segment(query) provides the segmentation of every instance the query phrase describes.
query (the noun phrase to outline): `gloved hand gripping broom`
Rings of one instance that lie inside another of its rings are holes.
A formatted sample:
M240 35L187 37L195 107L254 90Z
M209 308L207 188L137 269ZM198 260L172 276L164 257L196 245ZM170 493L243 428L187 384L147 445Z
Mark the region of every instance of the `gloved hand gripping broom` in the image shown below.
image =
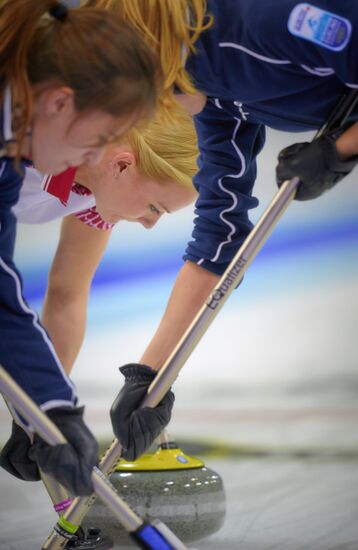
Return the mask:
M182 367L221 308L233 290L243 278L244 274L258 252L266 241L276 224L294 198L300 181L295 177L284 182L256 225L247 237L218 283L183 336L174 350L165 363L148 389L148 393L141 407L155 407L161 400L173 383ZM347 90L328 119L316 134L314 140L326 133L343 126L357 103L358 99L358 90ZM92 497L86 498L76 498L64 514L65 519L75 525L79 525L94 501ZM115 439L100 462L99 467L104 474L109 475L118 463L121 455L121 444ZM64 547L57 544L58 534L54 531L45 544L44 549L57 550Z

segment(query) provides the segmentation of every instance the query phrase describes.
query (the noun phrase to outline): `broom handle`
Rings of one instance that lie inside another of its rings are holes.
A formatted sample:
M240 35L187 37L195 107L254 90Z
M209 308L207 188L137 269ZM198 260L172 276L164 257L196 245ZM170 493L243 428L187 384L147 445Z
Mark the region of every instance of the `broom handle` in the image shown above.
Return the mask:
M293 178L282 185L255 227L251 231L218 283L179 342L162 367L149 387L147 395L141 406L155 407L172 385L185 362L194 349L232 291L242 279L246 270L266 240L279 219L293 199L299 182L299 178ZM343 96L330 116L316 134L315 138L343 124L351 113L358 99L358 90L350 90ZM80 524L94 501L91 497L83 498L77 497L66 511L64 517L74 523ZM108 474L113 470L120 460L121 448L119 441L115 439L108 449L100 462L99 466L103 473Z
M278 221L294 198L299 182L299 178L293 178L284 182L265 211L236 254L216 286L179 342L160 370L148 389L148 393L141 406L154 407L159 403L173 383L185 362L194 349L232 291L241 281L245 272L265 242ZM316 133L314 139L320 138L323 134L343 126L353 111L358 102L358 89L347 89L338 102L328 118Z
M68 507L72 500L68 497L68 493L62 485L51 477L46 474L41 470L40 471L41 478L50 497L54 506L55 511L57 512L61 509L65 509L65 507ZM22 426L19 419L10 403L4 397L4 401L9 411L13 418L13 421L18 425L25 431L28 436L31 443L33 439L33 434L26 426Z
M5 397L36 431L40 437L46 441L49 445L56 445L67 444L66 440L61 432L58 428L49 418L33 401L12 378L3 367L0 366L0 391ZM121 500L116 490L97 467L94 467L92 474L92 479L95 491L128 531L133 531L139 528L143 523L141 519Z
M298 178L293 178L282 185L269 207L242 246L217 286L199 312L170 356L161 369L148 389L148 393L141 406L155 407L160 401L174 381L185 362L230 294L233 289L242 278L246 270L278 220L280 214L282 214L294 197L297 186L299 182ZM65 518L73 523L80 524L93 502L91 497L82 498L77 496L64 514ZM116 438L110 446L101 460L99 466L102 472L107 475L112 471L119 462L122 448L119 442Z
M92 471L91 477L95 492L101 499L141 548L153 550L158 547L168 550L189 550L164 523L156 520L151 524L142 520L121 498L116 489L101 471L95 466ZM31 428L35 430L37 434L51 446L62 445L67 443L66 439L58 428L15 381L0 364L0 391L8 402L28 421ZM68 543L68 538L61 536L55 540L53 546L46 545L42 548L62 548ZM71 528L76 532L77 526L65 522L61 516L59 523L60 529L64 525Z

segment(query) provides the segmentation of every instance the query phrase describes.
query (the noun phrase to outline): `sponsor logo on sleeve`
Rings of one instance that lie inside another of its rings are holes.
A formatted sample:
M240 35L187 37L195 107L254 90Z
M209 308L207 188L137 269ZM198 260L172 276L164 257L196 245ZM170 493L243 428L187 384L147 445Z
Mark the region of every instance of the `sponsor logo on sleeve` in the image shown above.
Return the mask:
M308 3L298 3L290 13L288 24L288 29L290 33L300 38L310 41L330 50L339 51L345 48L349 41L352 31L352 26L349 20L341 16L322 9Z

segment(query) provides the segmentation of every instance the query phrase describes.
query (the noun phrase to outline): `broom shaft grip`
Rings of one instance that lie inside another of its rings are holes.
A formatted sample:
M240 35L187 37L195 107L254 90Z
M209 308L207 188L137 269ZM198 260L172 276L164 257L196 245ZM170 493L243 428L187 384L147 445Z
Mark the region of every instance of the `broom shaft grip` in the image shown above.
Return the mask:
M255 227L254 227L205 303L169 357L148 389L148 393L142 405L152 407L157 405L173 383L182 367L234 288L239 284L246 270L267 239L272 230L294 197L299 181L297 177L283 184L264 213ZM326 133L343 126L353 111L358 102L358 89L347 89L325 122L315 134L314 140ZM215 308L216 312L209 311L215 295L219 296L228 286L230 290L224 292L225 298L220 300L220 306Z
M6 398L19 412L29 423L32 428L51 446L66 444L67 442L61 431L37 405L33 401L12 378L3 367L0 366L0 390ZM92 478L95 492L111 510L124 526L127 531L133 531L139 528L143 523L141 519L133 512L125 502L121 500L117 492L104 475L97 467L93 467Z
M153 407L157 405L173 383L185 362L215 316L207 311L209 298L187 330L174 350L160 370L148 389L148 393L141 406L149 406ZM244 268L242 267L236 281L240 281L249 264L259 250L258 246L265 241L271 229L294 197L297 184L297 177L289 182L285 182L281 187L263 216L259 222L261 229L249 236L250 244L244 243L245 249L240 249L214 291L218 291L225 281L231 265L240 264L240 255L248 253L249 257ZM344 95L324 125L320 128L315 137L319 137L323 133L331 130L343 124L353 109L358 99L358 90L351 90ZM72 521L80 523L93 503L95 497L89 497L85 499L76 498L64 516ZM100 463L99 467L104 473L109 474L120 460L121 446L118 440L114 440L106 452ZM270 211L270 207L274 205L275 210ZM279 205L277 212L276 205L278 199ZM225 300L221 300L220 309ZM226 293L226 299L231 292ZM234 287L237 283L229 285Z

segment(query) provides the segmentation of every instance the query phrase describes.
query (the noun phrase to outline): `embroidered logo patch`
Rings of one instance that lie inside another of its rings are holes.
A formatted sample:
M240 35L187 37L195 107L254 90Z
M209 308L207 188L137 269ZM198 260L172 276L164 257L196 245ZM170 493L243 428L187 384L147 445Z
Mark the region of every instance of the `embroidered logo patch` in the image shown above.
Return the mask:
M301 3L296 5L290 14L288 22L288 29L291 34L320 45L321 46L334 51L339 51L345 48L350 38L352 30L351 23L345 18L330 12L321 9L308 3Z

